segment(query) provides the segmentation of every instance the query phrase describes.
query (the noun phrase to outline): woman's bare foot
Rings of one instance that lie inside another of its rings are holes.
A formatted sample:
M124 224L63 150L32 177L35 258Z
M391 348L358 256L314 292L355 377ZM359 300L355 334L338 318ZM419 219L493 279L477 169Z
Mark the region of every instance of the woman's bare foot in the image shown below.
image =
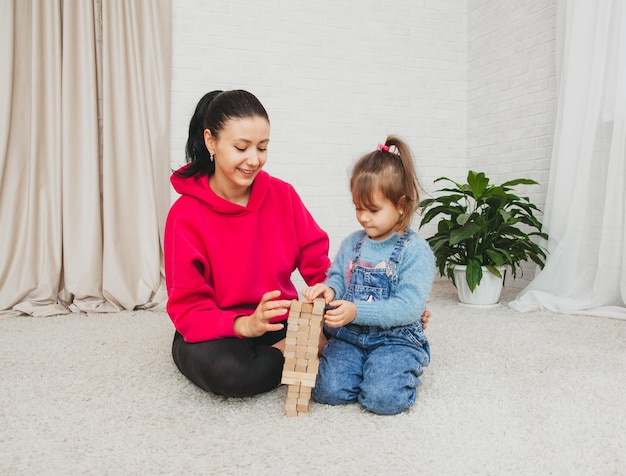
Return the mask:
M279 350L284 354L285 348L286 339L283 339L279 341L272 345L272 347L276 348Z

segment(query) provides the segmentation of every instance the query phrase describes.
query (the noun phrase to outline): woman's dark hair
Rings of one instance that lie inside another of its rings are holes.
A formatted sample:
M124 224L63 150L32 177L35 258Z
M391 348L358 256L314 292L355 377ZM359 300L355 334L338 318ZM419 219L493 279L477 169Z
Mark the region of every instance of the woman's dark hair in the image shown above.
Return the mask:
M350 188L355 205L367 208L373 207L374 197L377 191L395 206L402 208L403 213L397 225L397 230L405 230L410 226L412 218L419 205L419 183L410 149L406 143L396 136L388 136L383 147L360 158L353 168L350 183ZM395 148L394 152L390 151L391 147Z
M218 91L207 92L200 100L190 121L188 138L185 149L186 162L190 165L185 170L175 172L184 177L189 177L197 175L212 175L215 170L215 164L210 160L210 156L205 144L204 132L207 128L213 137L217 137L227 121L235 118L260 117L264 118L269 122L268 114L259 100L252 94L244 90Z

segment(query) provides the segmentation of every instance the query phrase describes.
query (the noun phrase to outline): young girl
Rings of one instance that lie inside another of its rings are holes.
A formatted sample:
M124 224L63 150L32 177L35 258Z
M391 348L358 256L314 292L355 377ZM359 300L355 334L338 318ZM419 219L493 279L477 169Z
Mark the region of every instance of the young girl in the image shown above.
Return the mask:
M430 359L430 348L419 318L425 310L435 271L434 256L427 242L410 229L412 217L419 204L418 182L409 148L403 141L391 135L377 150L362 157L354 166L350 186L357 218L363 229L348 236L343 242L324 283L306 288L302 293L309 301L321 295L333 309L326 311L325 330L331 337L320 357L319 373L312 395L320 403L335 405L357 401L366 409L378 414L397 414L414 405L419 378Z

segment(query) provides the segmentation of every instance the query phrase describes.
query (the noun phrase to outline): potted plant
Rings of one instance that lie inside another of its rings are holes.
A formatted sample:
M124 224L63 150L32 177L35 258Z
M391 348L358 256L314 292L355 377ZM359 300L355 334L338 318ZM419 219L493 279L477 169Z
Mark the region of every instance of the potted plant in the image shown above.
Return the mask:
M544 268L546 255L543 247L536 243L534 239L548 239L547 233L542 232L542 224L534 214L540 210L526 197L520 197L512 193L513 187L522 184L529 185L538 183L534 180L521 178L505 182L500 185L491 184L485 173L470 171L464 185L445 177L436 178L435 183L446 182L450 185L436 191L436 197L423 200L421 204L424 214L420 224L420 228L441 215L436 234L427 239L433 251L440 275L449 277L459 292L459 302L471 304L493 305L498 303L504 277L504 270L509 266L514 279L521 268L521 263L529 259ZM490 277L496 280L496 293L489 293L479 289ZM479 302L488 293L488 302ZM468 291L462 294L462 288L466 283Z

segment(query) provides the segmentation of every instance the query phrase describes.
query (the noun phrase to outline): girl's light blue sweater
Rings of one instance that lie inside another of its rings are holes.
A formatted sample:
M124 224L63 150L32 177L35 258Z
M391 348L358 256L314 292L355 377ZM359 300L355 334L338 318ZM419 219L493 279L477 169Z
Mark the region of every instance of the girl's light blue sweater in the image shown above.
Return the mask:
M409 325L419 322L424 311L431 290L435 272L435 262L433 253L426 240L415 233L405 247L400 259L400 263L397 268L398 282L395 295L386 300L376 301L356 301L357 314L353 324L386 328ZM335 300L341 300L347 288L350 262L354 256L354 246L364 235L364 231L360 230L353 233L344 239L328 273L326 284L335 290ZM375 241L366 236L361 249L359 265L373 267L382 261L388 263L399 234L395 233L384 241Z

